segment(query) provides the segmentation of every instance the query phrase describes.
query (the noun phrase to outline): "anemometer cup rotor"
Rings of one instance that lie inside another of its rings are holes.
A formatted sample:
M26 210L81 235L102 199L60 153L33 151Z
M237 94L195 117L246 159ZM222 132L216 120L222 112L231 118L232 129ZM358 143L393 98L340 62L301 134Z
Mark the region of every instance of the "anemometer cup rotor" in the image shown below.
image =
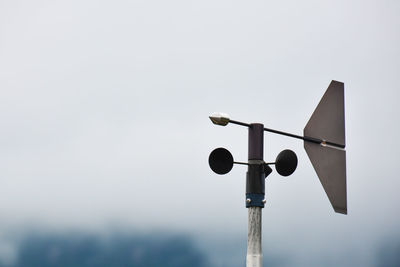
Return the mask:
M222 175L229 173L233 167L234 162L232 154L226 149L221 147L215 149L210 153L209 158L209 165L212 170L217 174Z
M298 160L296 155L292 150L286 149L279 153L276 159L275 166L275 167L277 171L281 176L285 176L285 177L290 175L296 170L298 162Z

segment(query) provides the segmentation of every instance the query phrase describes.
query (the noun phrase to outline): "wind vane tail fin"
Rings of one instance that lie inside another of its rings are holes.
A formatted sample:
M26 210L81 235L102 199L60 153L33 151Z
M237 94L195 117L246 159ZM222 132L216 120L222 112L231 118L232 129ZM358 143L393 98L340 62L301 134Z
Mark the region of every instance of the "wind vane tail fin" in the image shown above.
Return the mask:
M344 84L337 81L332 81L304 129L304 136L315 138L325 141L323 144L317 144L306 141L304 143L304 147L327 195L335 211L339 213L347 214L347 201L346 178L346 152L343 148L345 147L345 130L344 107Z

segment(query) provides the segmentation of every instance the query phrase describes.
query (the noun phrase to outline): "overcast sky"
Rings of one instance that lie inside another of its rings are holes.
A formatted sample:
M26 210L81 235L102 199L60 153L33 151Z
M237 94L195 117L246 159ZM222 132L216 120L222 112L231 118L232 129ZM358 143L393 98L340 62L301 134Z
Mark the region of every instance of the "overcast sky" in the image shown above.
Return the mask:
M350 246L357 253L368 254L369 249L388 236L399 235L399 142L400 6L399 1L208 1L10 1L0 0L0 227L3 232L16 226L37 225L58 228L99 228L115 225L136 228L157 228L209 233L220 232L247 234L247 212L244 207L245 167L237 166L226 176L215 175L208 167L208 154L216 147L227 147L238 162L247 160L247 129L238 126L218 127L209 122L208 115L216 111L227 112L233 119L249 122L261 122L267 127L300 134L331 80L343 81L345 85L348 195L348 216L335 214L299 140L265 134L265 159L272 162L281 150L289 148L298 153L299 167L292 176L283 179L274 171L266 181L267 206L263 211L264 246L295 251L300 254L309 249L334 256Z

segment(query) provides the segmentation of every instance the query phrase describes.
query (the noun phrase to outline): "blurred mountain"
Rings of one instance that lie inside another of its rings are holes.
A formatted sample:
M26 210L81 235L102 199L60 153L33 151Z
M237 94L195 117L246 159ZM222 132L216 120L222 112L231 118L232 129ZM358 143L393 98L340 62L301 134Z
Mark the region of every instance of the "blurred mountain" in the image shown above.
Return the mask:
M69 233L44 233L39 231L32 233L19 235L11 239L0 240L0 267L106 267L145 267L229 267L245 266L246 240L241 237L228 237L224 235L209 237L205 236L199 237L194 237L181 234L164 232L154 233L131 233L127 234L114 232L107 234ZM292 252L279 250L275 251L264 249L264 266L355 266L352 262L365 262L362 266L391 267L400 266L400 239L393 236L380 240L369 255L357 254L356 249L346 256L337 254L333 259L331 255L314 253L300 257ZM345 257L341 264L335 264L337 260Z
M182 266L203 267L208 266L207 259L199 249L195 247L194 243L190 238L183 236L174 236L136 235L132 236L116 235L107 238L90 235L75 234L69 235L32 234L25 237L19 242L17 256L15 262L10 264L0 264L1 267L93 267L123 267L133 266L138 267L153 266L178 267Z

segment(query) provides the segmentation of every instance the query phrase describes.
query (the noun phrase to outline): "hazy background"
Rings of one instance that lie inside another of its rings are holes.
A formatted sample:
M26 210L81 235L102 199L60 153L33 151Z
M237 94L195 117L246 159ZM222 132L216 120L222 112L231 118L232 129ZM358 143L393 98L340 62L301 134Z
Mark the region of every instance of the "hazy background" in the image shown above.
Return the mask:
M263 212L263 247L265 261L277 259L276 265L319 266L373 266L400 252L398 155L399 147L400 2L396 1L174 1L0 1L0 260L13 265L19 256L20 242L33 231L60 233L75 231L99 235L122 231L131 235L159 232L188 236L215 266L243 266L246 251L247 212L244 206L245 166L235 166L232 172L224 176L215 175L208 167L208 153L219 146L227 147L238 161L247 160L247 130L239 126L218 127L209 122L208 115L216 111L227 112L233 119L249 122L262 122L267 127L300 134L332 78L345 83L348 195L348 216L335 214L306 155L301 141L265 133L265 160L272 161L285 147L294 150L299 158L298 170L291 176L283 179L274 171L266 181L267 205Z

